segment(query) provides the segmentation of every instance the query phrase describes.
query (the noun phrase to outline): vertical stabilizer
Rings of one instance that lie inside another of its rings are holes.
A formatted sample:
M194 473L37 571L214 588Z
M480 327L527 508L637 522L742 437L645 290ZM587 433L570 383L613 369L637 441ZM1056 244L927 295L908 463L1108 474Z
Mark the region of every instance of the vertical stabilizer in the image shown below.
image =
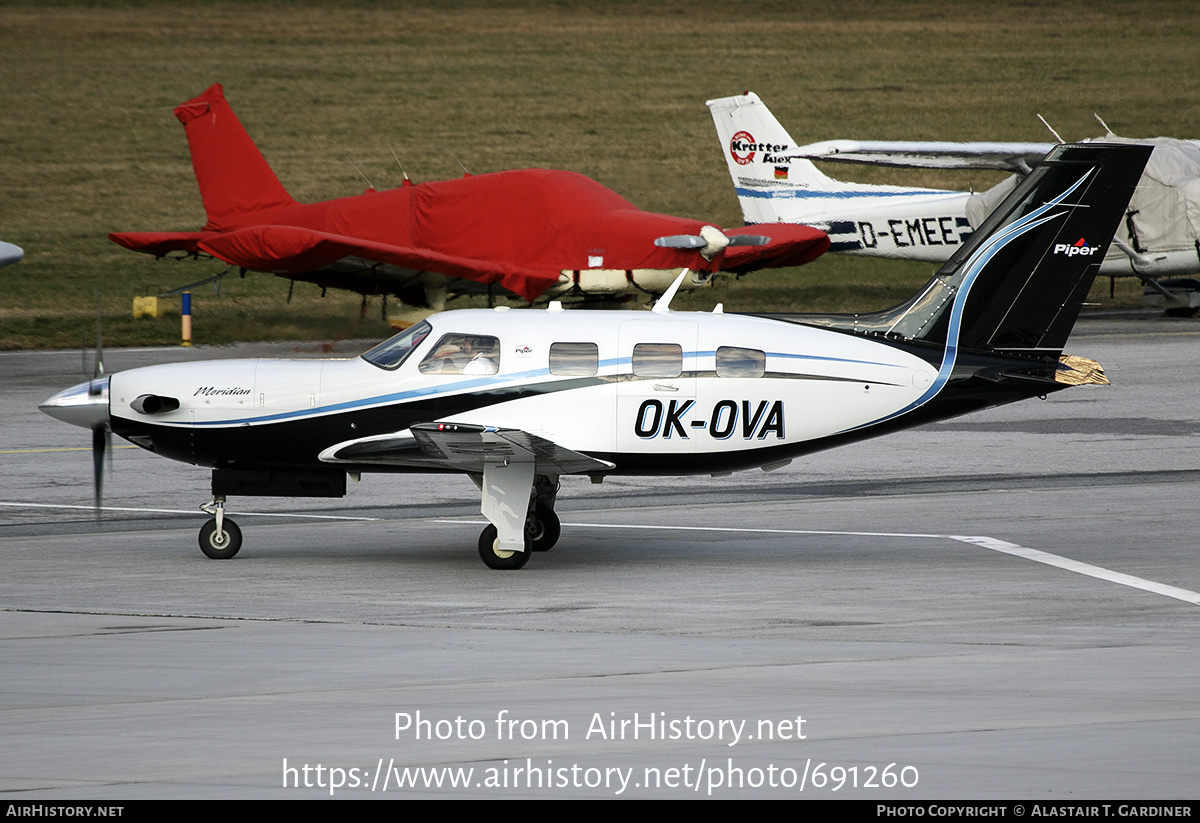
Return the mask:
M771 190L781 188L827 190L837 186L837 182L822 173L811 161L790 155L797 147L786 130L753 91L741 95L707 101L726 163L747 223L791 222L778 213L776 200L764 195Z
M1069 335L1151 153L1152 146L1091 144L1057 146L985 221L938 272L919 296L899 307L873 316L873 324L888 335L943 344L949 348L1057 358Z
M205 230L226 231L242 224L244 216L267 209L297 204L284 188L226 101L220 84L214 84L199 96L174 108L174 114L185 127L195 173L208 220Z

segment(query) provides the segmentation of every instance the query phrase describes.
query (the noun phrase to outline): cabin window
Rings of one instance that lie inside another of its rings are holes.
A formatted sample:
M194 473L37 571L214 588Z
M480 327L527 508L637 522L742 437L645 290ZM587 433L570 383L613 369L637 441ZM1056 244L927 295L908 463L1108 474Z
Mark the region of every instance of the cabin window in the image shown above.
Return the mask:
M766 358L764 351L735 347L722 346L716 350L716 374L722 378L755 378L764 377Z
M430 333L431 327L428 322L422 321L383 342L361 355L366 361L380 368L388 370L395 370L405 361L412 352Z
M460 334L447 334L441 338L433 349L420 363L419 370L422 374L465 375L489 375L497 373L499 369L499 340L491 336Z
M682 347L678 344L652 343L642 343L635 346L633 351L632 362L633 373L637 376L644 377L673 378L678 377L682 374Z
M596 343L580 342L558 342L551 345L549 355L549 369L551 374L567 376L595 376L598 372L598 347Z

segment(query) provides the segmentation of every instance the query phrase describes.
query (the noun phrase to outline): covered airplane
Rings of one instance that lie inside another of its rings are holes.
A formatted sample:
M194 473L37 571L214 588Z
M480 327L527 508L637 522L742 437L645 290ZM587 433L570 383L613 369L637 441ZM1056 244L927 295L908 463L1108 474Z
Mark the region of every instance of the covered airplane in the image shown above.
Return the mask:
M242 360L160 365L101 376L50 397L39 407L50 416L91 430L98 450L106 430L159 455L212 470L212 496L199 544L209 558L230 558L241 548L241 533L224 511L229 494L334 498L345 494L347 476L370 472L462 472L481 488L481 511L490 522L477 541L482 560L492 569L520 569L533 551L549 550L561 535L554 504L562 475L680 475L777 468L805 454L1085 383L1107 383L1098 364L1062 351L1152 148L1093 144L1056 147L911 300L886 311L863 315L742 315L669 311L670 289L651 312L565 310L556 301L544 310L477 309L436 314L352 360Z
M220 85L216 85L173 111L184 125L207 218L204 230L191 232L119 232L109 238L123 247L160 256L175 252L210 255L236 267L363 293L394 295L410 306L440 309L447 297L478 294L515 296L527 301L550 297L604 299L643 293L662 294L683 267L689 268L688 288L706 284L716 272L742 273L766 267L795 266L810 262L826 250L829 241L821 231L805 226L782 226L726 231L705 222L642 211L616 193L579 173L536 169L516 170L413 185L309 204L298 203L288 194L226 102Z
M1031 167L1055 147L1053 143L978 143L832 140L799 147L756 94L746 94L707 101L747 225L759 227L780 222L813 225L829 232L832 252L941 263L954 253ZM1101 268L1100 276L1176 277L1200 273L1200 144L1167 138L1128 140L1108 134L1099 142L1153 145L1155 149ZM991 189L979 193L844 182L829 178L813 164L814 160L919 168L1002 170L1016 173Z

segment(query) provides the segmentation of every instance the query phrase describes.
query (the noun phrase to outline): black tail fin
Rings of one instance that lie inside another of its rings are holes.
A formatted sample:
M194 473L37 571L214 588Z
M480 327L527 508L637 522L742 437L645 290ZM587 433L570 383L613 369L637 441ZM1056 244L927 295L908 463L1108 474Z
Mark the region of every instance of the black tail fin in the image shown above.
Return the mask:
M905 340L922 341L952 348L997 352L1056 360L1065 344L1153 148L1141 145L1080 144L1057 146L996 209L915 298L889 310L852 319L831 315L787 318L797 321Z

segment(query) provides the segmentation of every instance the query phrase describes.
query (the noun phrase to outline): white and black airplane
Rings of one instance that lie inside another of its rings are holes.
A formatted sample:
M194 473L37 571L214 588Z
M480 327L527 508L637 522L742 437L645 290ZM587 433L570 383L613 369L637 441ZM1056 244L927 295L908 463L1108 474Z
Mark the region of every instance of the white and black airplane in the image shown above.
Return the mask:
M996 143L833 140L799 146L756 94L750 93L707 101L747 226L782 223L811 225L829 234L832 253L942 263L954 254L1026 172L1053 148L1054 143ZM1196 142L1163 138L1131 140L1109 134L1094 142L1150 144L1156 147L1099 273L1107 277L1137 276L1154 289L1154 278L1200 275L1200 146ZM971 169L1015 172L987 191L973 192L847 182L830 178L811 160L929 169Z
M914 298L888 311L858 316L671 312L667 293L652 312L533 310L467 310L436 314L352 360L249 360L151 366L101 377L52 396L39 407L60 420L121 437L159 455L211 469L213 499L203 508L216 516L200 530L201 548L211 558L231 558L241 546L241 533L224 512L227 495L342 497L348 476L368 472L456 472L468 474L482 491L482 512L490 522L479 537L479 555L493 569L514 569L555 544L561 530L553 508L561 475L681 475L776 467L802 455L971 411L1055 392L1070 385L1107 382L1095 362L1062 355L1064 345L1151 150L1143 146L1090 144L1059 146L1031 173Z

